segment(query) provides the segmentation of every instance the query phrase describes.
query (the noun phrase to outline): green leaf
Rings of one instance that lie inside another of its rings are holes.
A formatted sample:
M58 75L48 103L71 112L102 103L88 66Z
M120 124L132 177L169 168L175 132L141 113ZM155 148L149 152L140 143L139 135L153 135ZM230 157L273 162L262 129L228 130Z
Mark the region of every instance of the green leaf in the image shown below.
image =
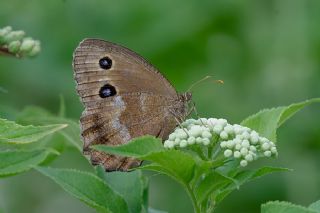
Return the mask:
M125 201L119 194L115 192L100 178L91 173L68 169L55 169L51 168L37 167L38 171L54 180L58 184L66 191L73 196L90 206L94 208L99 212L113 212L115 213L122 212L124 213L129 212L128 207Z
M43 126L31 126L33 125L24 126L17 124L14 122L3 119L0 118L0 143L13 143L22 144L34 142L39 140L46 136L51 134L66 127L68 126L65 124L59 124Z
M292 203L280 201L272 201L261 205L261 213L316 213L318 212L314 211L302 206L292 204Z
M200 203L202 202L215 191L219 189L223 186L228 183L232 183L233 182L232 179L229 178L217 172L213 171L212 171L204 177L202 181L195 187L195 194L197 198L198 203Z
M13 175L29 170L43 162L50 154L59 154L49 149L45 149L43 150L21 151L22 150L6 151L1 151L0 154L0 176L6 176Z
M191 155L178 150L165 150L167 151L155 152L151 153L145 156L141 157L138 159L147 160L153 163L141 167L138 169L150 170L159 172L167 175L175 179L179 182L184 185L184 186L190 182L194 175L195 161Z
M158 151L165 150L162 143L160 139L150 136L144 136L142 137L136 138L132 140L128 143L123 145L118 146L114 146L98 145L91 146L92 148L97 150L102 151L116 155L135 157L140 157L148 154L152 152L156 152Z
M150 207L149 206L148 213L168 213L165 211L154 209Z
M28 107L27 107L18 115L17 122L23 124L27 124L42 125L51 124L64 123L68 125L68 127L58 132L72 145L72 146L77 148L80 152L82 149L82 142L80 138L80 132L79 123L72 120L57 116L53 115L47 111L41 108L37 107L30 106Z
M247 118L243 121L242 120L241 125L246 126L257 131L259 134L265 137L274 142L276 142L276 129L292 116L303 108L313 103L320 102L320 98L315 98L303 102L292 104L288 106L279 107L270 109L266 109L259 112Z
M60 97L60 105L59 109L58 116L63 118L64 116L65 118L66 113L65 100L63 96L63 95L58 96Z
M164 149L160 139L155 138L150 136L146 136L137 138L126 144L118 146L110 146L100 145L90 146L97 150L106 152L110 154L126 156L138 158L142 160L147 160L155 163L155 167L151 168L155 171L158 171L164 173L173 177L180 182L184 184L188 183L192 178L194 170L195 161L191 155L187 153L177 150L168 150ZM141 167L141 169L150 169L150 166L144 166L146 167Z
M221 190L217 195L216 198L216 202L219 203L221 201L229 194L234 190L240 188L238 187L242 185L245 183L255 179L262 176L276 172L291 171L290 169L277 167L264 167L254 170L248 170L239 172L233 177L232 178L238 181L235 183L232 182L223 188Z
M310 204L308 208L317 212L320 212L320 200L319 200L315 202L311 204Z
M138 212L142 212L145 207L144 204L144 198L145 188L147 180L143 177L141 171L138 170L130 172L105 172L102 167L98 166L96 169L98 176L106 182L114 191L119 193L124 199L128 205L129 211L133 213Z

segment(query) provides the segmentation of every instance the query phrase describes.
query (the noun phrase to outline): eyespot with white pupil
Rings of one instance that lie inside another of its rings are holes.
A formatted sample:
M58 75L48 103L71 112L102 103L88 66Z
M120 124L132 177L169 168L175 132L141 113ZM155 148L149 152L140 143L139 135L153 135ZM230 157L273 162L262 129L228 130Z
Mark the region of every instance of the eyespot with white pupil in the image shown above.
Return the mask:
M101 98L105 98L110 97L116 95L116 91L115 87L111 86L113 85L108 84L104 85L104 86L100 88L99 95Z
M111 68L112 66L112 60L108 57L104 57L99 60L99 64L101 68L106 70Z

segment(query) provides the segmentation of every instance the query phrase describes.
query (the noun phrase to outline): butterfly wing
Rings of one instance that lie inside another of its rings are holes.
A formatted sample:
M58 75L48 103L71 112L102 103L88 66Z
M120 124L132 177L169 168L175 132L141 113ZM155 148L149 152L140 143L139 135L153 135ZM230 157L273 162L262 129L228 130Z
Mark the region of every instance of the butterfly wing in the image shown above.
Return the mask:
M168 110L168 106L176 105L176 101L178 96L175 90L167 80L160 74L158 70L140 56L132 51L123 47L109 42L96 39L84 39L76 49L74 53L73 65L77 84L77 91L85 107L85 109L80 120L85 153L91 155L92 162L98 164L103 164L107 170L111 171L116 170L121 170L125 171L141 163L135 159L109 155L96 151L90 150L89 146L95 144L117 145L126 143L136 137L148 134L163 138L167 137L176 125L176 122L173 116ZM103 59L108 59L108 61L101 61Z
M90 102L101 101L101 98L98 92L100 88L106 84L110 84L115 87L118 95L130 93L136 93L145 92L172 97L177 97L177 94L175 90L171 85L160 73L157 69L136 53L124 47L105 41L97 39L86 39L75 49L73 63L75 74L75 79L77 82L77 90L85 106ZM112 66L108 69L102 69L98 61L105 57L111 58Z

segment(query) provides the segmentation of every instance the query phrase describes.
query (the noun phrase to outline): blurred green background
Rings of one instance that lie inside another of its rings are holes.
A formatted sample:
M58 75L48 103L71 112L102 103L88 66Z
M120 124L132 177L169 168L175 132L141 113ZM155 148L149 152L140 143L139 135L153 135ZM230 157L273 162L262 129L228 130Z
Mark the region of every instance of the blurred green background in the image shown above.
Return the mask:
M208 81L202 83L193 89L193 98L196 103L199 114L204 117L224 117L232 123L238 123L247 116L263 108L286 105L320 95L320 0L249 0L245 1L229 0L167 0L157 1L143 0L127 1L96 0L86 1L64 0L31 0L27 1L9 0L1 0L0 5L0 28L10 24L15 30L25 30L28 35L40 40L42 45L42 51L38 57L33 59L0 58L0 86L9 92L0 94L0 116L13 119L15 114L28 105L37 105L54 112L58 111L60 94L64 96L66 104L68 117L78 119L83 108L75 91L75 85L71 63L73 50L84 37L97 37L121 44L141 54L156 66L172 83L181 92L185 91L191 84L207 75L224 80L225 84L221 85ZM270 200L285 200L299 204L306 205L320 198L320 114L319 105L314 105L302 111L278 131L279 159L260 161L256 164L276 165L292 168L293 172L271 175L250 183L230 195L217 209L217 213L240 212L259 212L260 204ZM85 213L94 211L66 193L52 181L35 172L30 172L0 180L0 207L9 213L40 213L69 212ZM177 183L164 176L156 175L151 178L150 189L150 206L172 212L192 212L192 206L187 196ZM86 163L80 158L75 150L69 149L53 163L55 167L69 167L86 168Z

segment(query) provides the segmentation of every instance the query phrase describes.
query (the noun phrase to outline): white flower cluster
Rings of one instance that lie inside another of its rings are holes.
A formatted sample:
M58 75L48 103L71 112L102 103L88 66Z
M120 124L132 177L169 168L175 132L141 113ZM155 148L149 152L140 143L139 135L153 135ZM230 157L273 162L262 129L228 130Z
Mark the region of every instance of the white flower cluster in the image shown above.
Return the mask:
M40 52L41 48L40 47L40 42L29 37L25 37L25 32L20 30L18 31L13 31L11 26L6 26L8 27L0 28L0 47L6 50L10 53L15 55L19 57L24 56L28 56L32 57L36 55Z
M170 134L168 140L164 141L164 146L170 149L176 147L185 147L189 145L198 144L208 145L211 143L214 136L218 136L218 140L226 158L232 157L240 159L240 165L244 167L250 162L256 159L260 156L270 157L278 154L275 144L266 138L262 137L255 131L237 124L233 125L229 124L226 119L207 118L202 118L197 120L193 119L189 119L181 124L182 128L178 127L174 132Z

